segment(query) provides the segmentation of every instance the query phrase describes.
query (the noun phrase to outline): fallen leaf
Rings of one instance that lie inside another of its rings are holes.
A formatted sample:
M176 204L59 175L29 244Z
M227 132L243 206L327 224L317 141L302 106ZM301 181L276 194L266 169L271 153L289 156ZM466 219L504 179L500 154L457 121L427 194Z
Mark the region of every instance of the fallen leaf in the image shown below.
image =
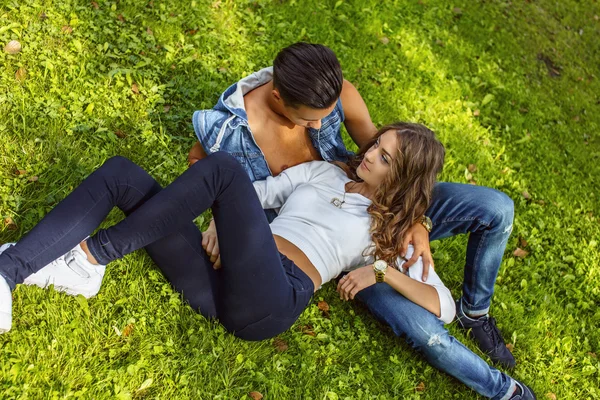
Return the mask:
M12 230L17 230L17 225L16 225L11 217L7 217L4 219L4 223L7 229Z
M590 352L588 352L588 356L589 355L594 358L598 358L597 357L596 353Z
M21 43L16 40L11 40L13 41L8 42L4 48L4 51L9 54L13 55L19 53L22 49Z
M22 169L18 169L14 171L15 175L20 176L18 175L23 175L27 174L27 171Z
M519 243L522 248L523 246L523 248L528 246L528 242L523 238L519 238Z
M473 185L477 185L477 182L475 180L471 179L470 181L469 179L469 184Z
M62 27L61 30L64 33L69 34L73 32L73 28L67 25L66 25Z
M522 195L526 200L530 200L531 199L531 195L526 191L524 191L523 190Z
M469 164L468 169L469 172L473 173L477 171L477 166L474 164Z
M115 130L115 135L120 138L125 138L127 135L121 130L117 130L116 132Z
M153 31L149 28L151 27L148 27L146 33L149 35L153 35Z
M126 337L133 333L134 327L134 325L133 324L129 324L123 329L122 334L122 335Z
M27 77L27 71L24 67L21 67L16 71L15 75L15 79L20 82L23 82Z
M263 395L259 392L257 391L253 391L248 394L250 398L252 398L254 400L259 400L263 399Z
M548 393L547 393L545 397L551 400L557 400L557 396L554 393L550 392Z
M519 112L525 114L529 112L530 111L526 108L521 108L520 107Z
M513 256L521 258L524 258L530 253L520 248L518 248L513 252Z
M481 110L477 109L473 112L473 116L478 117L480 115L480 111Z
M310 325L301 325L300 327L299 325L299 330L303 333L310 336L316 336L315 332L313 331L313 327Z
M389 42L389 38L385 37L383 37L379 39L381 43L384 43L382 44L387 45Z
M164 105L164 109L163 107L165 113L168 113L172 107L171 105Z
M506 344L507 349L511 352L512 352L514 348L514 344L510 343Z
M543 200L540 200L539 199L538 204L543 206L547 203Z
M318 304L318 306L319 310L324 311L329 311L330 309L330 308L327 302L323 301L319 301Z
M425 390L425 386L424 382L420 382L416 387L415 390L419 392L424 392Z
M122 14L119 14L117 17L117 19L121 22L125 22L125 20Z
M92 0L91 4L95 9L99 9L99 6L97 2L93 1Z
M284 340L279 338L275 338L273 341L273 345L278 352L282 352L287 350L289 346L288 345Z
M38 177L36 176L32 176L28 178L28 181L33 182L34 182L38 181Z
M137 84L138 83L133 83L131 87L132 92L136 94L139 94L139 88Z

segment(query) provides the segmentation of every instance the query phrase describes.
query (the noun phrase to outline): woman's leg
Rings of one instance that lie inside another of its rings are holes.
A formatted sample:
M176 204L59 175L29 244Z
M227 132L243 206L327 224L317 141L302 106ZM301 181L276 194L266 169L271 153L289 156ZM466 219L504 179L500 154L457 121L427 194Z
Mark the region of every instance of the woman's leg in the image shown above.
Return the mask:
M29 232L15 245L0 255L0 272L11 288L56 259L65 254L93 232L109 213L113 207L117 206L127 214L132 212L141 204L160 190L161 186L142 169L124 157L113 157L84 180L79 186L54 208Z
M402 296L390 286L384 283L370 286L357 294L358 299L363 302L376 317L391 327L397 336L405 336L408 343L416 350L422 353L433 366L454 377L480 394L493 399L509 399L515 389L516 382L507 375L490 366L478 356L453 337L444 327L442 322L431 313Z
M222 265L218 273L218 288L217 315L228 330L233 331L240 337L251 340L258 340L273 336L287 329L300 314L310 299L314 288L307 276L285 260L283 265L263 210L252 183L243 169L234 158L225 153L217 152L197 162L167 187L147 201L124 220L109 229L101 230L87 241L89 251L100 264L105 264L135 250L146 246L167 235L175 233L184 225L212 207L217 228Z

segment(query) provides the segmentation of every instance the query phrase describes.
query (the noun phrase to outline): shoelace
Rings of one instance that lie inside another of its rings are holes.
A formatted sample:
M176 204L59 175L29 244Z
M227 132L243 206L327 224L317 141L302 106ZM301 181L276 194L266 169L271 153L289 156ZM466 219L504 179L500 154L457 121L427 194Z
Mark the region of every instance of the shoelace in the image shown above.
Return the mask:
M482 325L483 329L491 338L494 344L494 348L497 348L499 344L504 344L504 341L497 327L495 318L491 317L485 320Z
M64 256L65 262L70 269L74 272L80 276L84 278L90 278L90 274L80 265L79 259L83 260L84 256L74 249L68 252Z

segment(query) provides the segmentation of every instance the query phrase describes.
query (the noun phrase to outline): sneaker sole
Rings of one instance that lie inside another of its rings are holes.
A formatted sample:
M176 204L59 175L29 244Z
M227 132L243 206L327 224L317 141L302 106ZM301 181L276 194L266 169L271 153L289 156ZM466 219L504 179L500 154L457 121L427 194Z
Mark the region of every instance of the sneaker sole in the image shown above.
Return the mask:
M0 333L4 333L10 331L12 324L12 314L7 313L3 312L0 312Z

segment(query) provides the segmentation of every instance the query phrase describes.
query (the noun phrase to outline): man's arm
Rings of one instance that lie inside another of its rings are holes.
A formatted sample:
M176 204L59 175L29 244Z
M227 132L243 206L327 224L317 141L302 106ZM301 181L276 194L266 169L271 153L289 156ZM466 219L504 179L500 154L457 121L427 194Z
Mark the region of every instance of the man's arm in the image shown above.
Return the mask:
M193 165L193 164L201 159L205 158L207 155L199 141L197 141L193 146L190 151L188 155L188 162L189 166Z
M356 88L348 81L344 80L342 91L340 96L345 116L344 123L349 134L359 148L366 144L375 134L377 130L371 119L367 106Z

